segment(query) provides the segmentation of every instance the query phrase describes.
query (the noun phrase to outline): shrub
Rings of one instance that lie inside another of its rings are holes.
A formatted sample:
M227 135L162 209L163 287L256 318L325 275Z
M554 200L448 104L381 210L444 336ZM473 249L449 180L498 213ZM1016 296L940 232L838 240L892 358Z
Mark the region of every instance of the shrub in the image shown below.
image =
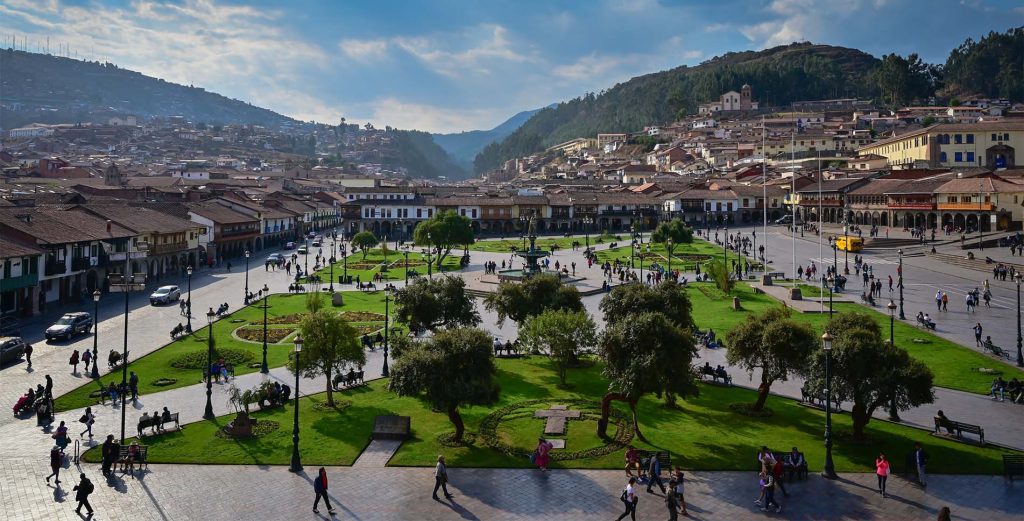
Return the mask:
M207 349L182 354L171 361L171 366L178 369L204 369L207 363ZM254 359L254 354L248 351L238 349L222 348L215 348L213 354L213 360L223 359L227 363L236 366L243 365Z

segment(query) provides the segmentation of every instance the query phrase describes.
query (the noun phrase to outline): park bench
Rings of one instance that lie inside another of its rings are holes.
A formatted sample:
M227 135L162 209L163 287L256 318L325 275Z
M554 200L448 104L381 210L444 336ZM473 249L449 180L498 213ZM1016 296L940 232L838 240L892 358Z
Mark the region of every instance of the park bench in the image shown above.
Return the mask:
M732 386L732 378L727 373L723 376L724 375L719 374L713 369L709 369L705 367L701 367L700 373L702 380L706 376L711 377L713 383L718 383L720 378L724 384L728 386Z
M1004 349L990 342L983 342L983 348L989 351L998 358L1009 360L1011 355Z
M365 384L364 377L364 371L360 370L361 371L351 371L347 373L340 373L334 376L332 380L332 385L335 390L341 390L347 388L351 388L356 386Z
M935 416L934 420L935 428L935 432L939 434L939 428L941 427L954 434L957 439L963 440L963 433L978 435L982 446L985 446L984 429L980 426L960 422L949 420L944 421Z
M932 330L932 331L936 330L936 326L935 326L934 322L926 322L922 317L917 317L916 321L918 326L924 327L928 330Z
M813 394L807 391L806 386L801 389L801 403L823 409L825 404L825 396L823 393ZM841 406L842 401L837 398L833 397L832 404L836 412L842 412Z
M140 417L137 427L138 429L138 437L142 439L144 429L148 427L152 429L152 434L156 434L158 430L164 430L164 425L174 422L176 429L181 430L181 427L179 421L179 413L171 413L169 418L167 421L163 421L160 416L154 416L146 418L144 422Z
M1007 454L1002 456L1004 469L1004 477L1008 479L1012 482L1015 476L1024 478L1024 455L1016 454Z
M656 453L658 454L658 460L660 464L663 476L664 475L671 470L671 456L669 452L665 451L656 451L638 450L638 460L641 464L641 468L645 471L647 470L650 458Z
M122 473L126 471L127 467L131 463L128 458L129 448L131 446L120 446L118 457L114 465L121 465ZM148 454L148 446L139 445L139 458L134 463L138 463L141 471L143 464L148 471L148 462L147 458Z
M235 378L235 373L234 368L232 364L224 364L224 368L225 367L230 378ZM209 373L209 367L204 367L202 371L202 376L204 383ZM215 380L219 378L218 374L213 376Z
M805 457L802 464L798 466L795 466L789 463L788 457L790 456L790 452L772 452L774 458L778 461L783 461L784 469L789 477L790 482L795 474L798 479L807 479L808 473L808 466ZM800 456L804 456L802 452L799 452Z

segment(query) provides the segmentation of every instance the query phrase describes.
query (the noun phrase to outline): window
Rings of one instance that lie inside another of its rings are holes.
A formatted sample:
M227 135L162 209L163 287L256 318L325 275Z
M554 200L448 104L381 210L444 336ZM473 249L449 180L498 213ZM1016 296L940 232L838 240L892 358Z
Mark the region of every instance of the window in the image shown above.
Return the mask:
M963 153L961 152L955 152L954 156L955 158L955 162L962 162L963 160Z
M969 144L973 144L974 142L974 134L966 134L966 143Z
M974 152L966 152L966 161L972 164L975 160L975 156Z
M422 208L417 208L416 211L416 217L418 218L422 218Z
M997 141L999 140L997 134L993 133L992 135L991 133L991 141Z
M955 134L954 137L954 143L957 144L961 144L962 142L962 135L960 134Z
M947 153L945 152L940 152L940 162L943 163L947 162Z
M471 212L471 217L475 219L477 216L477 211L476 209L472 209Z

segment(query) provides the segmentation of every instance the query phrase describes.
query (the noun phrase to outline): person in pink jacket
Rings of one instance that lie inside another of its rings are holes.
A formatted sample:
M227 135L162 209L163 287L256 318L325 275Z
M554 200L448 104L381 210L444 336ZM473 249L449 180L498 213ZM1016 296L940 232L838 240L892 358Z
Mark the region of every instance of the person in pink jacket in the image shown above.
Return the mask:
M890 473L890 465L884 454L880 453L875 463L876 467L876 473L878 481L878 489L884 499L886 496L886 480Z
M535 451L535 464L542 470L547 470L547 466L549 462L549 453L553 446L554 445L543 438L539 438L538 444Z

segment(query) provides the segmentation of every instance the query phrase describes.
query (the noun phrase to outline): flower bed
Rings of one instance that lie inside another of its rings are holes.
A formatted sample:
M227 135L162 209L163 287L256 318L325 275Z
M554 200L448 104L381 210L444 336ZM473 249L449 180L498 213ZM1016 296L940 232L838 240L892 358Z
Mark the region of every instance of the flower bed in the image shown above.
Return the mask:
M235 330L234 335L240 339L252 342L258 342L262 343L263 337L263 326L245 326ZM298 329L291 327L280 328L282 327L275 327L273 328L267 328L267 339L268 343L277 343L281 341Z
M253 423L251 437L258 437L266 435L279 429L281 425L275 421L261 419ZM220 438L227 439L235 439L232 435L226 431L226 427L216 430L215 435Z
M308 313L296 313L282 316L272 316L267 318L267 324L298 324ZM250 322L251 325L258 326L263 326L263 320L258 320Z
M183 354L175 358L171 362L170 366L180 369L203 369L207 363L207 349L198 351L194 351ZM223 358L225 362L236 366L246 364L254 358L253 353L239 349L221 348L216 348L213 353L213 359L216 360Z
M344 319L350 322L373 322L378 321L383 322L385 318L385 314L371 312L359 311L347 311L340 314Z
M351 324L357 331L360 335L372 333L383 329L383 324Z

